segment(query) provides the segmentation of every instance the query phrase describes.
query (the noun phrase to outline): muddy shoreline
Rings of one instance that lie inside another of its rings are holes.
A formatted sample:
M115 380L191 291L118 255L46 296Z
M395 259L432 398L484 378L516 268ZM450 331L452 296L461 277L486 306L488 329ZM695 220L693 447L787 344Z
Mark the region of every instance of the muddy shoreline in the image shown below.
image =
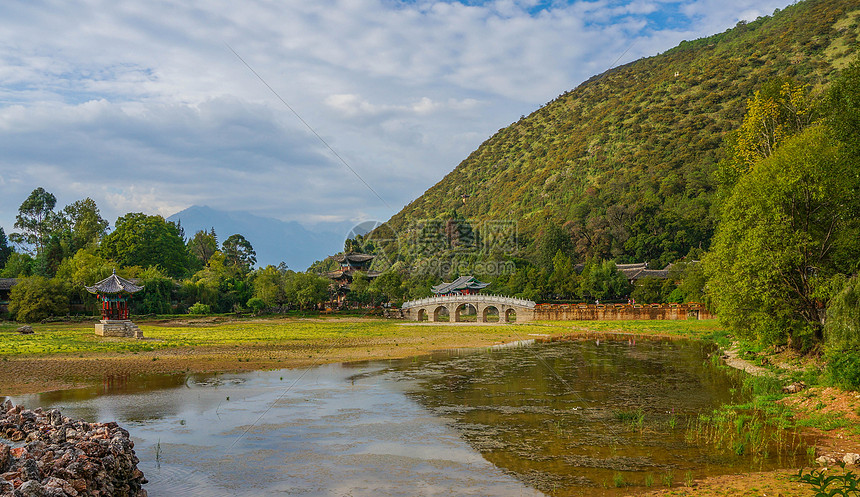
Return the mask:
M421 326L404 326L404 336L398 336L395 343L388 339L372 338L353 338L336 343L326 340L306 340L293 345L231 345L163 350L130 354L96 353L42 357L10 357L0 361L0 378L5 378L2 395L16 395L99 385L107 385L118 377L153 374L231 372L309 367L321 364L370 360L399 359L451 349L482 348L531 339L541 342L564 340L698 340L698 338L679 335L573 329L562 333L539 334L520 332L516 326L508 326L498 333L466 332L463 327L452 327L452 331L428 336L420 336ZM813 496L807 487L791 479L797 470L779 470L770 472L727 475L694 482L692 486L650 491L644 495L756 495ZM821 432L817 448L819 452L837 453L851 450L859 443L844 430L831 432ZM729 366L749 372L756 365L730 354Z

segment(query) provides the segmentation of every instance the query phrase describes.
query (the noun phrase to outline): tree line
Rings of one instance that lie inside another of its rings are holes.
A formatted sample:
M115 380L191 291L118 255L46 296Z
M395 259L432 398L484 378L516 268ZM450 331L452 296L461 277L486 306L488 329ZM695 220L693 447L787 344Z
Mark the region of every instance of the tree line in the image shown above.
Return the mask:
M133 296L133 311L138 314L174 314L188 311L221 313L270 308L309 308L329 298L329 281L314 274L293 272L284 265L255 268L256 254L251 243L242 234L232 234L220 243L214 229L198 231L187 240L180 224L167 221L161 216L131 212L118 218L112 230L101 215L96 202L89 198L77 201L57 211L54 195L39 186L20 205L13 231L8 237L0 226L0 277L19 279L11 292L9 307L11 317L24 322L38 321L49 316L64 316L74 312L95 313L95 300L84 288L108 276L115 270L120 276L139 280L145 289Z

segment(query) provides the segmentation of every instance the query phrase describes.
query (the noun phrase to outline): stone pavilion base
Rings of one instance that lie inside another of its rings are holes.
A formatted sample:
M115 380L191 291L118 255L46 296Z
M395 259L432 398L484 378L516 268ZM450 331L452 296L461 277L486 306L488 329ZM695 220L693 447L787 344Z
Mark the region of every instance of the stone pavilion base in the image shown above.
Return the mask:
M101 320L100 322L95 324L95 334L100 336L109 337L130 337L141 339L143 338L143 334L139 327L130 320Z

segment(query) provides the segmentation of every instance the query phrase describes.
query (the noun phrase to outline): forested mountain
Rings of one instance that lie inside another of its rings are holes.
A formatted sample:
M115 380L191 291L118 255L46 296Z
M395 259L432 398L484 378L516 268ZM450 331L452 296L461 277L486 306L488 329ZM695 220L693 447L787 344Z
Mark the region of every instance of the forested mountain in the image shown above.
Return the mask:
M740 125L748 100L762 84L775 78L790 78L809 85L814 95L856 56L860 0L805 0L754 22L742 23L722 34L683 43L660 55L642 59L594 77L495 134L439 182L389 220L386 233L408 238L429 225L421 221L435 218L450 243L451 219L469 220L466 231L479 238L486 221L515 221L522 255L534 255L541 233L553 226L563 226L570 235L574 259L597 257L621 262L648 261L661 266L710 245L716 222L712 207L717 183L715 176L726 134ZM420 257L408 244L400 243L397 250L409 263Z

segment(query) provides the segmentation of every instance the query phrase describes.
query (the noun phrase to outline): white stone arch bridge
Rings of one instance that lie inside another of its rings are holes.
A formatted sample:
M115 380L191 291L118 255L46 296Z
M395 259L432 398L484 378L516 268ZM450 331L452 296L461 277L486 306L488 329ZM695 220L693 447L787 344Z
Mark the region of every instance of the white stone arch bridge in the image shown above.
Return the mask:
M536 302L528 300L496 295L476 294L474 295L451 295L432 297L405 302L401 306L404 318L416 321L438 322L443 315L447 312L449 322L463 322L462 318L471 305L477 313L477 323L494 322L493 317L498 314L498 322L503 323L515 322L520 323L534 320Z

